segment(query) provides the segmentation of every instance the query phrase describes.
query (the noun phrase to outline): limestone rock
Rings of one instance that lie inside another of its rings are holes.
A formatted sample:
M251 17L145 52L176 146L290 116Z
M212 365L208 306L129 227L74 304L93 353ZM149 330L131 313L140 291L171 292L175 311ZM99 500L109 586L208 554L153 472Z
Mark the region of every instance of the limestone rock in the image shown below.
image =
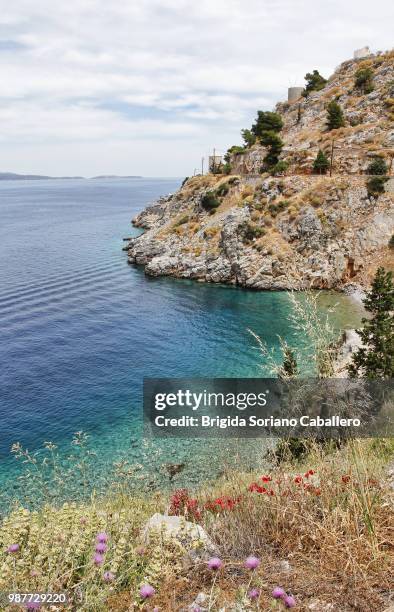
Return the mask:
M152 533L158 534L165 540L173 540L177 542L184 551L184 560L185 564L193 564L199 562L205 561L217 553L217 549L210 538L202 527L196 523L188 522L184 517L174 516L168 516L156 512L148 521L145 525L142 532L142 538L145 543L149 543Z

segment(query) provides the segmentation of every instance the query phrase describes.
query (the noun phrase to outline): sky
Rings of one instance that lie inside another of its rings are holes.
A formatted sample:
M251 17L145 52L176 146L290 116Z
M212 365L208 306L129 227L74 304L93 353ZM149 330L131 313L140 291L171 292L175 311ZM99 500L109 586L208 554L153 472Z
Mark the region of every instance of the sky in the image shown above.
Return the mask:
M352 57L354 49L367 45L374 51L393 48L394 3L390 0L201 0L51 0L0 0L0 171L61 175L134 174L148 176L184 176L192 174L213 148L224 153L232 144L241 144L240 130L251 125L258 109L272 110L277 101L286 100L288 86L302 85L305 73L315 68L328 77L339 63Z

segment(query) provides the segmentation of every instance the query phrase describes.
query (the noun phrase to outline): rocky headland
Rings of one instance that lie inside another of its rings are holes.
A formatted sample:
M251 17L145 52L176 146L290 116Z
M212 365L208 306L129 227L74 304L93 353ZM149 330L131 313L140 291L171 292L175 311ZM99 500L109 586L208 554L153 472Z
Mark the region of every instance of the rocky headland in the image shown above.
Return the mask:
M259 138L253 143L231 148L221 172L188 178L176 193L160 199L133 218L133 225L145 229L143 234L130 240L126 247L129 262L144 265L146 274L154 276L166 275L208 282L226 283L254 289L284 290L288 289L366 287L379 264L393 269L394 259L391 239L394 233L394 179L392 175L394 148L394 51L344 62L319 91L314 91L292 103L279 103L274 111L282 117L283 125L280 135L284 143L278 159L281 163L270 171L263 165L268 151ZM387 170L380 191L371 190L369 166L376 159L384 160ZM327 106L333 100L342 107L344 119L343 126L337 129L327 128ZM331 163L324 173L317 173L313 163L320 150ZM370 80L368 90L356 84L360 70L367 72Z

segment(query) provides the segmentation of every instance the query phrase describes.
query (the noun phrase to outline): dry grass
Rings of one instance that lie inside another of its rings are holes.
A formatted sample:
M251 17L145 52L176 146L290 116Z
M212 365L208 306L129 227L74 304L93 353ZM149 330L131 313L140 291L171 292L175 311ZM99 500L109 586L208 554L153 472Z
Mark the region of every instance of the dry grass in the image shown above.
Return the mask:
M94 500L89 504L70 504L57 509L46 507L34 514L19 509L5 519L1 529L0 585L3 590L32 588L39 591L83 588L87 601L77 609L102 611L151 610L156 606L160 612L174 612L186 609L201 590L209 595L211 612L221 609L234 610L235 603L244 602L249 586L260 588L259 608L249 602L245 609L270 610L272 589L279 584L296 597L298 610L308 610L313 603L319 611L328 602L335 610L368 612L385 610L388 604L393 572L393 503L384 480L386 464L392 456L392 443L377 441L355 441L340 449L311 445L307 458L300 464L294 460L280 464L263 477L261 473L227 473L224 478L193 493L201 512L198 521L217 545L224 568L214 576L204 561L188 568L181 562L182 550L162 539L153 539L141 549L141 530L148 516L169 506L166 497L159 494L143 499L122 495L99 502ZM103 566L96 567L92 561L97 531L106 531L110 536ZM156 594L145 605L138 597L139 586L145 581L155 586ZM252 554L262 559L259 568L252 573L243 566L244 559ZM5 548L16 541L21 548L14 556L7 553ZM105 570L115 574L114 582L106 583L102 577ZM231 508L219 500L228 499L236 500Z

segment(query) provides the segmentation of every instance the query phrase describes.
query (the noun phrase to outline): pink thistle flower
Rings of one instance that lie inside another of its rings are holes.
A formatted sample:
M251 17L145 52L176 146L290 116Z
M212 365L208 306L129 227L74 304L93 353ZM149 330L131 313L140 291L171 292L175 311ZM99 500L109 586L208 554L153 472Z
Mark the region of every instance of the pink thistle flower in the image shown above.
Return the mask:
M107 548L107 545L103 542L98 542L95 548L96 552L101 554L106 552Z
M108 571L105 571L103 575L103 580L106 582L111 582L115 580L115 576L112 572Z
M256 588L252 589L248 592L248 598L253 601L258 599L260 595L260 590Z
M11 554L14 553L18 552L20 548L19 544L12 544L7 548L7 552Z
M288 595L283 599L284 605L285 603L286 608L292 608L296 606L296 602L294 598L290 595Z
M99 543L105 543L108 541L109 537L107 533L105 532L99 532L96 537L96 541Z
M36 610L41 608L41 603L39 602L28 602L25 606L27 610Z
M146 584L141 587L139 592L141 597L144 599L150 598L151 597L155 594L155 590L151 585L147 584Z
M93 560L95 565L99 566L103 564L104 558L101 554L97 553L94 556Z
M286 598L286 593L283 588L279 587L275 587L272 592L272 597L276 599L283 599L285 596Z
M146 549L142 546L140 546L136 548L135 551L136 554L141 556L145 555L146 551Z
M223 563L222 563L221 559L217 558L218 557L212 557L208 562L208 568L212 570L218 570L222 567Z
M33 577L33 578L38 576L39 574L39 572L35 569L33 568L30 572L30 576Z
M249 556L245 561L245 566L247 569L254 570L260 565L260 559L254 556Z

